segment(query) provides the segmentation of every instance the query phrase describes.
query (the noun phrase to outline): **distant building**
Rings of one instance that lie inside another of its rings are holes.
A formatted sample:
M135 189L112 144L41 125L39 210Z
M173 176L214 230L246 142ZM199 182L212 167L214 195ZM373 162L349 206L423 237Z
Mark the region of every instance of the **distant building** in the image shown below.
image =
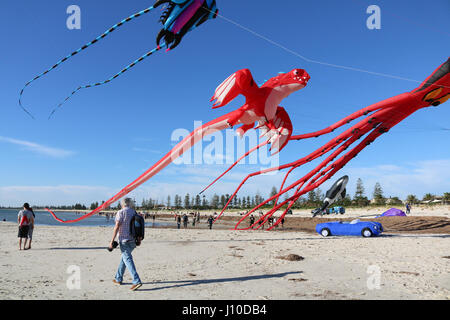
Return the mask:
M397 197L390 197L386 199L385 203L389 205L397 205L404 204L404 201L401 200Z
M443 203L444 201L443 202L443 197L437 196L435 196L433 200L429 200L421 201L422 204L434 204Z

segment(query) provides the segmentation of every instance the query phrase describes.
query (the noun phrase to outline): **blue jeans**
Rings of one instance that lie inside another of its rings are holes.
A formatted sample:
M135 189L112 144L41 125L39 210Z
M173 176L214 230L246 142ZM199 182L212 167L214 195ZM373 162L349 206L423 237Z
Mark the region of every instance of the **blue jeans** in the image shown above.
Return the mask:
M128 269L133 279L133 284L142 283L137 272L133 261L132 252L136 247L135 241L130 241L128 242L120 242L120 249L122 253L120 263L115 278L116 281L121 282L123 281L123 276L126 268Z

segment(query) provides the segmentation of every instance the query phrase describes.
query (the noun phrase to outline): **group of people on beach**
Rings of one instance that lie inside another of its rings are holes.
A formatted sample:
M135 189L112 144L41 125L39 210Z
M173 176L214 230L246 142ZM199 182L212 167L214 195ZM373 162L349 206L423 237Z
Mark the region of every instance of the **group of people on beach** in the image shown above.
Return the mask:
M189 215L192 215L192 226L195 227L200 221L201 217L200 212L196 212L188 214L184 213L184 214L175 213L175 220L177 223L177 228L179 229L181 228L181 224L182 222L185 229L188 228L189 220ZM209 229L212 229L212 224L213 226L214 219L212 215L210 215L207 219L207 223L209 227Z
M259 213L259 219L258 223L260 227L264 230L266 222L268 222L267 223L269 228L273 226L278 220L274 220L282 218L281 219L280 223L282 228L284 227L285 218L283 217L284 218L278 217L280 218L275 218L272 216L268 218L267 218L267 221L265 221L266 219L263 219L262 219L264 214L263 213L261 210ZM256 219L254 215L252 213L249 218L249 226L254 228L255 221Z

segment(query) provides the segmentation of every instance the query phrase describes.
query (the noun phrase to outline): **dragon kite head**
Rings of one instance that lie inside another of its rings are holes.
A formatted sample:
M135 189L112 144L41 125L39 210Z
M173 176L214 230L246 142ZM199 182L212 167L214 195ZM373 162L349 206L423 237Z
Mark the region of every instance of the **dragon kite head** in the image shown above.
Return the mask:
M157 37L157 44L159 47L161 40L164 40L169 50L172 50L179 45L186 33L201 25L208 20L216 18L218 14L218 11L215 0L158 0L153 7L155 8L163 4L168 3L162 15L160 21L164 26L159 33Z
M310 75L303 69L294 69L287 73L282 73L275 77L267 81L263 86L264 87L279 88L277 89L287 90L286 94L290 94L294 92L304 88L307 84L310 79Z

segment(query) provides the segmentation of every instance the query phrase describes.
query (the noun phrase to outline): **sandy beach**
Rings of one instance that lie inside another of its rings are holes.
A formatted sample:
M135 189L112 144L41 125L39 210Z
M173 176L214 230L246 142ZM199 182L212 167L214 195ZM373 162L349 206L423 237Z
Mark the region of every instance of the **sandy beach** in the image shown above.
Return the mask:
M310 231L296 231L291 217L287 221L292 221L291 230L287 222L283 232L254 231L250 232L228 230L232 222L224 220L212 230L205 229L205 222L193 229L148 228L145 241L133 254L143 285L137 292L130 292L131 278L127 272L124 285L118 286L112 283L120 257L118 249L111 253L105 250L113 230L109 227L36 226L32 250L19 251L17 241L17 226L9 222L0 222L0 299L76 299L86 300L90 299L217 300L369 299L450 299L450 243L448 211L432 214L428 211L420 216L405 218L423 221L414 225L424 227L428 218L443 222L438 232L434 232L432 227L419 234L402 229L392 230L387 229L383 236L375 238L345 237L324 238ZM324 218L318 218L314 223L322 222Z

